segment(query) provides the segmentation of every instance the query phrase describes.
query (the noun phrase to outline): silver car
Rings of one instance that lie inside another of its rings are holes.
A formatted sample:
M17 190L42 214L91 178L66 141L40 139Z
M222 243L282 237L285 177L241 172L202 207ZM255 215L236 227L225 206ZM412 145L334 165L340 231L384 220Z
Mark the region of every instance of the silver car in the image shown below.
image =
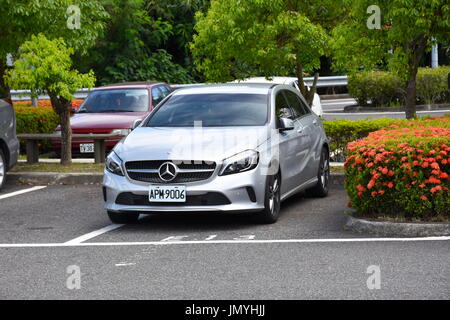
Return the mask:
M19 142L16 135L16 127L15 114L12 105L1 99L0 100L0 189L2 188L5 182L6 178L6 172L13 167L16 163L18 159L19 153Z
M116 223L127 223L136 221L140 213L217 211L222 212L255 211L264 223L274 223L280 214L280 202L301 191L306 190L315 196L324 197L328 194L329 171L329 144L320 118L314 114L298 91L288 85L266 84L225 84L194 87L175 91L159 104L153 112L113 149L106 161L103 188L105 207L111 220Z

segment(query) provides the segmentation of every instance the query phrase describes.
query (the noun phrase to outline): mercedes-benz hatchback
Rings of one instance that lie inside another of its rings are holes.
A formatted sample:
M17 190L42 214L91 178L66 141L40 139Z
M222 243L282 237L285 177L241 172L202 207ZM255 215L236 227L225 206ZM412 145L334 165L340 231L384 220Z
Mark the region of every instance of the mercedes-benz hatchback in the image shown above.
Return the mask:
M216 211L225 212L256 211L263 222L274 223L279 215L281 201L305 189L317 196L326 196L328 192L329 170L329 145L320 118L313 113L297 90L285 85L263 84L228 84L206 86L177 90L160 103L153 112L113 149L106 161L103 188L105 207L111 220L116 223L136 222L140 213Z

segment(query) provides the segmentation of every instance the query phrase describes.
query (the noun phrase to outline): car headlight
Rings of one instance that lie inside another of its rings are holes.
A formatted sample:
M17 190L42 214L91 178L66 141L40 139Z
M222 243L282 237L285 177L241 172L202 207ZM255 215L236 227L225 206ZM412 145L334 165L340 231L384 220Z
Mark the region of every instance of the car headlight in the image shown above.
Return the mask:
M248 150L243 152L242 152L224 160L222 168L220 175L227 175L242 172L248 171L254 169L258 165L259 159L259 153L253 150Z
M112 130L111 134L114 134L120 136L127 136L131 131L131 129L114 129L116 130Z
M124 176L124 174L122 168L122 161L117 155L114 151L109 154L107 158L106 157L105 166L106 170L112 173L120 176Z

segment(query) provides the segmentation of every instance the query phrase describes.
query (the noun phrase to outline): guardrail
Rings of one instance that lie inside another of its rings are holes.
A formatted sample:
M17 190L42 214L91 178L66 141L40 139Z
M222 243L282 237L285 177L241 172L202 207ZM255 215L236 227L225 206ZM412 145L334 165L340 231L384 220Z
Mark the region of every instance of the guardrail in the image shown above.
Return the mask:
M348 80L347 76L329 76L327 77L319 77L317 84L317 87L328 87L345 86L348 84ZM23 101L31 99L30 95L31 91L29 90L11 90L10 92L13 101ZM91 89L87 89L85 88L75 92L75 99L85 99L90 91ZM205 84L202 83L197 83L193 84L176 84L170 85L175 89L191 87L200 86ZM307 77L303 79L307 86L312 86L314 78L312 77ZM49 99L48 95L39 95L39 100L47 100Z

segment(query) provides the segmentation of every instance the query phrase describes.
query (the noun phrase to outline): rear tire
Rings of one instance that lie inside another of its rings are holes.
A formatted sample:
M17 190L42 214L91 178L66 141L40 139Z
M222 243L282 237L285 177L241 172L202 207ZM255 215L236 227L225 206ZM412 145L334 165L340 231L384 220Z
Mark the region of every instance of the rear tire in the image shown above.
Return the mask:
M2 150L0 148L0 188L1 190L4 185L6 180L6 173L7 169L6 166L7 166L5 157Z
M307 191L308 195L315 197L325 197L328 195L329 187L330 174L329 155L327 148L323 147L322 150L319 165L318 173L317 178L318 176L318 181L316 185Z
M120 224L126 224L138 222L137 221L139 217L139 214L133 213L122 213L118 212L108 211L108 215L110 219L113 223Z
M265 192L265 199L264 203L265 207L263 211L259 213L259 218L262 223L268 224L275 223L278 219L280 213L281 199L281 176L279 172L267 177Z

